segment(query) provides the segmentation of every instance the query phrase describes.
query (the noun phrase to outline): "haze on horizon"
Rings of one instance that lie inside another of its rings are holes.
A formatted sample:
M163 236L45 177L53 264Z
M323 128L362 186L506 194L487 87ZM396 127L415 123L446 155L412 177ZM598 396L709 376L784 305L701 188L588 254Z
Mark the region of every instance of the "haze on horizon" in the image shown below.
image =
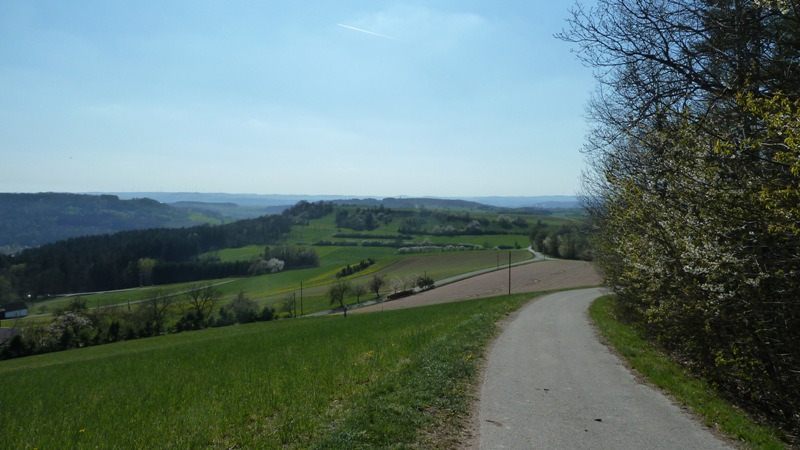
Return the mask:
M584 107L594 86L590 70L581 66L565 44L552 36L564 27L570 3L558 2L421 1L263 2L135 2L123 4L90 1L60 2L8 0L0 3L0 151L3 162L0 192L202 192L460 197L497 196L575 195L584 163L580 150L585 133Z

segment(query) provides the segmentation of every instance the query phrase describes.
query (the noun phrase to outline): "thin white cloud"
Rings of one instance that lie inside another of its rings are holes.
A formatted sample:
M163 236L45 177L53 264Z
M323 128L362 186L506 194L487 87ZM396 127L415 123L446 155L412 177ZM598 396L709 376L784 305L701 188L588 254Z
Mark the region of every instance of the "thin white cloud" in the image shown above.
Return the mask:
M397 39L396 38L379 33L359 28L339 23L337 23L337 26L348 29L368 34L387 39L397 41Z
M352 16L343 21L350 29L367 31L379 29L383 36L394 37L404 43L416 46L423 54L434 55L451 54L455 51L471 50L476 39L485 39L492 25L486 18L475 13L442 11L423 6L403 4L392 6L383 10ZM462 55L454 56L460 60Z

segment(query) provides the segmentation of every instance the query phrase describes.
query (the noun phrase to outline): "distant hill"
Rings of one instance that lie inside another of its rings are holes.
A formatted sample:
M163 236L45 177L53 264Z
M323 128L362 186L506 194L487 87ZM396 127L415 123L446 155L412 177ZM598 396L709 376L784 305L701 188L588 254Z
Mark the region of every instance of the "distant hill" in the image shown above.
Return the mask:
M367 206L383 206L387 208L421 208L478 211L499 212L514 212L540 214L552 214L549 208L530 206L519 206L515 207L499 206L459 199L451 199L424 197L422 198L394 198L390 197L379 200L377 199L357 199L335 200L332 203L344 205Z
M1 193L0 198L0 251L10 253L25 247L35 247L47 243L74 237L103 234L129 230L165 227L180 227L200 223L191 220L187 211L174 208L151 199L142 198L127 200L121 200L115 195L92 195L57 193L15 194Z
M410 208L453 209L483 211L514 211L544 214L553 209L578 207L577 198L569 196L527 197L474 197L457 199L433 197L420 197L356 198L339 195L278 195L203 193L138 192L134 193L105 193L83 194L55 193L20 194L0 194L0 253L14 253L22 249L69 238L151 228L171 228L204 224L223 224L270 214L278 214L301 201L329 201L340 204L394 208Z
M577 196L561 195L555 196L524 196L502 197L498 196L492 197L466 197L463 199L490 205L502 207L515 208L528 208L565 209L579 208L580 204Z
M303 200L311 202L320 201L332 201L337 203L360 204L367 206L376 206L382 204L386 207L414 207L424 204L428 206L434 205L438 201L444 201L440 204L455 207L455 201L464 201L461 207L465 208L484 209L488 206L507 208L533 208L568 209L580 207L578 197L565 195L553 196L517 196L455 197L451 198L437 197L386 197L374 196L358 197L342 195L313 195L248 194L206 193L138 192L121 193L110 193L123 198L151 198L167 204L175 204L181 202L214 203L233 203L240 206L257 207L269 207L278 212Z
M228 202L222 203L209 203L198 201L179 201L172 203L168 203L169 206L187 211L191 214L195 213L209 217L215 218L218 220L215 224L227 223L233 221L257 217L269 214L279 214L292 205L262 206L251 206Z

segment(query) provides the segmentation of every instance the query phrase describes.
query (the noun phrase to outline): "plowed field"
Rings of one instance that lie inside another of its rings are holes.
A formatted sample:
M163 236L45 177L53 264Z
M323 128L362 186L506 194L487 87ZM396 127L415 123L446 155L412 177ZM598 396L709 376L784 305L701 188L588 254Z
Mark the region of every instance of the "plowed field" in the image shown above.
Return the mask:
M500 270L459 281L405 298L381 303L358 309L353 309L352 313L356 313L406 308L441 303L503 295L509 293L509 277L511 293L519 293L594 286L600 285L602 279L590 263L584 261L548 260L512 267L509 274L509 270Z

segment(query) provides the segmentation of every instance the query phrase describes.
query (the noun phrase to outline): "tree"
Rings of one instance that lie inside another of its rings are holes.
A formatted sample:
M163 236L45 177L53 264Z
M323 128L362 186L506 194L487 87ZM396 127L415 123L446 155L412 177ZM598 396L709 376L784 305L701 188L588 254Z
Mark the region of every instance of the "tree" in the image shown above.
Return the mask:
M412 275L408 275L410 276L403 277L401 280L402 286L402 290L407 291L412 289L416 286L417 282L417 277L416 277Z
M4 276L0 275L0 304L10 303L16 301L18 297L12 286L10 281Z
M89 340L86 331L90 331L92 327L91 321L82 311L65 310L55 314L47 329L57 343L57 350L63 350L78 347L84 344Z
M155 259L151 258L140 258L138 262L139 285L144 286L153 285L153 271L157 263Z
M233 313L238 323L249 323L255 321L259 315L257 302L254 300L249 298L244 291L239 291L236 297L228 306Z
M383 275L373 274L372 278L368 281L369 290L375 294L376 298L380 298L380 292L381 288L385 285L385 276Z
M435 286L435 282L432 277L430 277L426 274L418 277L416 283L417 287L421 290L427 290L431 289Z
M276 273L282 271L284 267L285 263L277 258L270 258L266 263L266 267L269 273Z
M153 335L159 335L164 329L167 317L171 310L176 298L176 294L163 289L154 289L149 292L149 296L140 302L138 309L144 323L145 331L149 331Z
M202 284L190 284L186 293L187 302L192 312L193 318L192 328L200 328L207 327L210 321L211 315L222 296L222 292L210 283Z
M364 295L368 293L369 291L366 285L362 284L357 284L352 286L351 294L356 297L357 304L358 303L360 303L360 298Z
M248 268L248 272L250 275L257 276L267 273L267 262L263 259L258 259Z
M592 10L575 7L567 30L558 36L577 45L579 58L596 69L599 87L588 108L593 125L585 149L590 168L584 178L584 203L595 231L592 251L608 285L616 292L620 307L648 333L717 385L737 396L747 406L799 431L800 389L794 379L800 363L800 306L795 297L800 285L800 234L797 230L800 189L797 130L800 88L800 17L796 0L719 2L695 0L600 0ZM569 234L559 238L554 250L572 252Z
M390 289L395 293L404 289L405 281L403 278L399 277L392 277L389 281Z
M345 306L344 299L352 290L350 282L346 280L340 278L330 285L327 294L331 305L337 305L344 310Z
M296 296L297 295L293 292L286 295L281 303L280 302L279 311L286 313L291 317L296 317L297 303Z
M56 312L57 315L60 312L68 312L85 313L88 309L88 305L87 300L80 296L72 297L66 307L61 311Z

